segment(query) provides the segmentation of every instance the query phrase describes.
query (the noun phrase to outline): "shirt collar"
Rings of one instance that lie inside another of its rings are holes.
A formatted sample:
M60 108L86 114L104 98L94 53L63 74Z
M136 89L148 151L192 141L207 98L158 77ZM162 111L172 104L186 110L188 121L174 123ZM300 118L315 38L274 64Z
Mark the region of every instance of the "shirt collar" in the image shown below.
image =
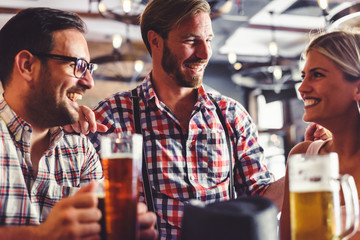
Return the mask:
M145 100L148 102L154 101L157 106L161 108L162 108L158 96L157 96L152 84L151 71L145 78L141 85L141 90L144 94ZM195 108L200 108L202 105L210 110L212 110L216 109L216 108L213 102L212 102L202 84L198 89L198 99L196 105L195 103Z
M7 126L10 132L13 136L15 141L24 141L25 136L29 136L31 137L32 130L32 126L15 113L6 102L2 95L0 95L0 116ZM59 140L64 134L64 133L61 127L54 127L50 129L50 142L53 143ZM30 138L26 140L30 142Z

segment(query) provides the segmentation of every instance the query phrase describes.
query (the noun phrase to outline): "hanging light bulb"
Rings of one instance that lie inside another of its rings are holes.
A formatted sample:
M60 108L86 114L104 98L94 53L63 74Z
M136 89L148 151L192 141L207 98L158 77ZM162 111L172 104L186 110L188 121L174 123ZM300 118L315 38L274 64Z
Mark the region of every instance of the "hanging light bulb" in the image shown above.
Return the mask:
M274 87L274 91L277 95L278 94L280 93L282 88L282 84L281 80L283 75L283 72L280 66L274 66L273 71L273 78L275 83Z
M271 41L269 44L268 48L269 50L269 54L272 56L277 56L278 54L278 46L276 42L275 41Z
M240 62L236 62L233 66L235 70L239 71L242 67L242 64Z
M98 5L98 9L101 13L105 13L107 10L106 6L104 6L106 5L101 2L100 1Z
M134 64L134 69L136 73L140 73L143 69L144 65L144 62L141 60L136 60Z
M329 22L327 17L329 13L328 12L328 0L318 0L318 4L319 6L322 10L322 14L324 18L325 22L325 28L326 30L329 26Z
M328 0L318 0L318 4L321 9L323 10L327 10L328 8Z
M116 35L113 35L112 42L114 49L119 49L121 47L122 43L122 39L121 35L118 34L114 34Z
M237 56L236 53L231 52L229 53L228 54L228 60L230 64L235 64L237 60Z
M122 4L123 10L125 13L130 13L131 9L132 1L130 0L122 0Z
M280 66L274 66L273 71L273 76L275 80L275 81L279 81L282 77L282 73L283 74L282 70Z

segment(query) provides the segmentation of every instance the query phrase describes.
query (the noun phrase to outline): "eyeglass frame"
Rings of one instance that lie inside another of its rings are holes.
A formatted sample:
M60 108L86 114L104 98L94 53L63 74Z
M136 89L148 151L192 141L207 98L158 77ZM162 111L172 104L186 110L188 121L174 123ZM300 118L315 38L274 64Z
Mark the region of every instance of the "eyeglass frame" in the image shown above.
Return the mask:
M74 62L75 65L74 66L73 73L76 78L80 79L84 78L85 74L88 69L91 76L94 71L95 67L95 65L96 64L87 62L85 59L61 55L55 54L45 53L31 52L34 56L41 57L50 58L52 59L65 61ZM78 61L82 61L86 63L86 68L79 77L77 76L76 75L76 69L78 65L77 64Z

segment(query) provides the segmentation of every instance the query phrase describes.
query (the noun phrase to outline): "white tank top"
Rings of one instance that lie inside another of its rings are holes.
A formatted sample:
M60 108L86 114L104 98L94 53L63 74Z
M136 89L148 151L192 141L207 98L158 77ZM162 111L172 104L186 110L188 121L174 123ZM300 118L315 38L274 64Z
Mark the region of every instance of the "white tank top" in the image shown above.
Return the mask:
M309 145L307 149L306 154L307 154L311 155L310 154L314 155L315 154L319 154L320 150L327 142L331 140L332 139L326 139L328 140L323 141L325 140L317 140L313 142Z

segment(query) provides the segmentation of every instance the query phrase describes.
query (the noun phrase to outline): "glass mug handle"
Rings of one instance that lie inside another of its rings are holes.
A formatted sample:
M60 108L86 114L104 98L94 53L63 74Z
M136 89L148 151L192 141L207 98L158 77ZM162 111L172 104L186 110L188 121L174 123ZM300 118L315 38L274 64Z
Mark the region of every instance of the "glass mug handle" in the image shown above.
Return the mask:
M354 234L358 230L359 224L359 202L357 190L356 185L354 179L351 175L345 174L339 178L344 197L345 204L346 214L345 228L340 235L340 239L346 239Z

